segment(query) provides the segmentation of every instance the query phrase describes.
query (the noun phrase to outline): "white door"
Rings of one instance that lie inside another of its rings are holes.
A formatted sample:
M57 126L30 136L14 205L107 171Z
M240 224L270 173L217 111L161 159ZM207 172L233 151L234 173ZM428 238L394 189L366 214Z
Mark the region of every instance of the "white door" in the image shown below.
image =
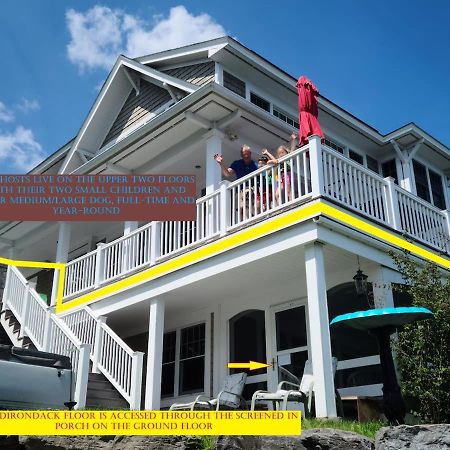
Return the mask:
M276 387L279 382L284 380L289 382L289 374L282 369L285 369L299 379L300 381L302 377L305 363L309 358L308 318L306 304L306 300L277 306L271 308L272 332L272 356L273 354L272 367L269 374L271 381L271 386Z

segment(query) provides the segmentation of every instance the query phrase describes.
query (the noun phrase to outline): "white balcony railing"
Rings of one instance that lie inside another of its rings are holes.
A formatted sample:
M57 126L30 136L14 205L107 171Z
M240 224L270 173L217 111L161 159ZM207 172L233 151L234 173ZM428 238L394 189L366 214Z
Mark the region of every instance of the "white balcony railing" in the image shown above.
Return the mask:
M442 211L397 186L392 178L384 178L349 159L330 148L321 145L318 138L313 138L308 145L298 149L279 160L277 165L269 165L231 183L222 182L220 189L197 200L197 221L153 222L108 244L102 244L94 251L68 263L65 274L64 301L100 286L132 271L158 263L162 259L201 243L222 236L254 220L273 214L289 205L301 204L315 198L323 197L389 227L406 234L440 251L450 251L449 243L450 223L448 211Z

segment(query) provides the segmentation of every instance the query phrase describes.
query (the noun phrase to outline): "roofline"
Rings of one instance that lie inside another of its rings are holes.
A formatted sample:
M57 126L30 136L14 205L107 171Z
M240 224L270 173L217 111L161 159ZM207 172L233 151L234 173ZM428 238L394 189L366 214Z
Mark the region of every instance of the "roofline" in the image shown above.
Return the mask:
M37 173L41 173L48 169L60 160L70 149L75 139L75 137L69 141L57 150L51 154L45 159L36 166L29 171L30 174Z
M241 54L240 56L270 71L275 70L275 75L285 82L289 87L296 91L296 78L254 51L229 36L225 36L215 39L156 53L137 58L135 59L143 64L148 64L152 62L160 61L178 56L197 53L211 49L216 47L222 44L222 48L228 47ZM436 139L413 123L409 123L393 131L383 134L375 128L360 119L340 106L333 102L323 95L319 94L319 104L335 114L339 115L345 119L356 124L373 139L377 141L382 145L389 142L389 140L396 136L400 137L400 132L407 129L412 125L415 131L425 138L435 147L448 156L450 153L450 148Z
M221 37L195 43L173 49L170 49L139 57L133 59L142 64L149 64L153 62L157 62L165 60L175 56L182 56L191 54L198 53L209 50L221 45L228 45L230 37L225 35Z
M162 73L156 70L139 63L121 54L116 61L100 91L74 140L74 143L68 152L62 166L62 172L65 172L78 147L79 142L83 137L93 117L101 106L102 102L110 88L119 70L123 67L128 67L142 74L160 81L162 80L177 88L190 93L199 88L198 87L190 83L178 79L167 74Z
M171 120L184 111L209 94L215 94L219 95L228 101L235 103L251 112L261 116L266 121L273 120L273 126L285 131L287 136L293 128L271 115L267 116L267 112L261 109L229 90L213 82L209 82L191 94L185 97L170 108L152 119L147 123L102 153L97 155L86 163L78 168L73 173L85 173L98 167L118 155L121 151L140 139L144 136L158 129L162 124ZM82 172L78 172L81 168Z

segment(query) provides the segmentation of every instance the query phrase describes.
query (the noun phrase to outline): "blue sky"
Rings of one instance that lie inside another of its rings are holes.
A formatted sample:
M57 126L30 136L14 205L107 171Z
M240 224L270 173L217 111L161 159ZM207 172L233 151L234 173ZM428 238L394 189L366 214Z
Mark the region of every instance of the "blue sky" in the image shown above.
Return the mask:
M21 173L56 150L76 135L116 57L121 52L132 57L162 49L174 43L180 45L226 33L296 77L304 73L313 79L322 94L383 133L387 133L410 121L414 122L446 145L450 145L450 3L445 0L409 0L379 1L335 0L267 2L263 1L230 2L162 1L135 0L127 2L111 0L102 1L2 0L0 14L0 53L3 59L0 74L0 173Z

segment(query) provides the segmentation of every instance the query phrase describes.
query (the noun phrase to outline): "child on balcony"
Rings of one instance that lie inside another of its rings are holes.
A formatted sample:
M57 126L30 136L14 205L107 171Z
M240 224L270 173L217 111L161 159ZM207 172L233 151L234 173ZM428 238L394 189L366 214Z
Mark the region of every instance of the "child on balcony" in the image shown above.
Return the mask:
M272 195L272 179L270 171L265 171L258 176L256 180L256 194L258 213L260 213L266 210L270 207ZM261 155L258 160L258 168L261 168L267 165L268 161L268 157L264 155Z
M276 172L275 178L276 184L275 198L279 206L286 201L286 195L289 202L292 198L291 179L291 165L287 162L282 162L280 166ZM262 154L268 157L270 163L276 165L280 164L278 160L288 155L289 151L283 144L277 148L276 155L277 155L276 159L267 149L263 149Z

